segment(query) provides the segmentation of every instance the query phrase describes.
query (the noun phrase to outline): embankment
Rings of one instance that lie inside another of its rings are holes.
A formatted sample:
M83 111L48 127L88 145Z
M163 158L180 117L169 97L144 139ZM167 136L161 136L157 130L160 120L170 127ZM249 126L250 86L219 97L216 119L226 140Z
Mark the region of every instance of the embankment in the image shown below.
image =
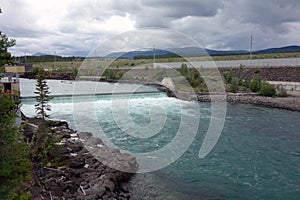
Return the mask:
M270 97L266 97L255 95L249 95L239 94L227 93L226 96L226 101L230 103L237 103L250 104L268 107L273 108L285 109L287 110L296 111L300 112L300 98L298 97L274 97L276 98ZM198 93L197 97L192 99L201 102L210 102L211 100L210 95L199 95Z
M276 108L283 109L300 112L300 98L291 96L285 97L268 97L260 96L256 93L225 93L220 96L226 96L226 101L230 103L237 103L250 104L268 107L272 108ZM191 101L207 102L211 102L211 95L215 95L217 94L203 93L194 93L180 90L176 89L171 89L157 82L146 81L120 81L126 83L135 83L149 85L155 87L159 90L165 92L170 97L174 97L182 100Z
M256 75L258 75L262 80L273 81L295 82L300 82L300 67L291 67L285 66L287 67L265 67L249 68L245 67L237 68L219 68L219 69L222 74L225 70L226 71L232 70L234 72L234 76L237 77L244 78L242 79L248 78L252 78Z
M219 70L222 74L225 70L226 71L232 70L234 72L234 76L242 78L251 78L256 75L260 76L261 79L271 81L279 81L296 82L300 82L300 67L286 67L265 67L249 68L245 67L237 68L219 68ZM125 73L130 70L138 77L142 77L145 74L153 74L157 73L157 69L146 69L126 68L122 69L121 67L117 69L112 69L116 75L121 72ZM45 73L47 79L70 80L75 80L76 77L71 73ZM33 79L38 75L34 72L27 72L20 76L22 78L26 78ZM94 75L101 76L101 74L92 74Z

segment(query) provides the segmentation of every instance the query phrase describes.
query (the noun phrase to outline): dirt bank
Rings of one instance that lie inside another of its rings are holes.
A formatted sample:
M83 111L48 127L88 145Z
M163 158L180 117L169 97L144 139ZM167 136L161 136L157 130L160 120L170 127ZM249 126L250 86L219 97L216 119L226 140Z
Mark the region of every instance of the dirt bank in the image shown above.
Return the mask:
M242 67L240 68L219 68L221 73L225 71L233 70L235 76L243 78L251 78L256 75L259 75L261 79L272 81L283 81L300 82L300 67L271 67L247 68ZM121 72L125 73L130 70L134 75L141 77L145 74L156 74L158 69L146 69L126 68L124 69L121 68L117 69L112 69L116 75ZM47 72L46 75L47 79L70 80L75 80L76 77L71 73L51 73ZM20 76L22 78L27 78L32 79L36 78L37 73L33 72L27 72ZM95 74L100 76L102 74Z
M245 68L241 67L243 68L221 68L219 69L221 73L225 71L227 71L231 70L234 72L234 76L237 77L244 78L242 79L248 78L252 78L256 75L258 75L261 79L269 81L277 81L296 82L300 82L300 67L269 67L249 68Z

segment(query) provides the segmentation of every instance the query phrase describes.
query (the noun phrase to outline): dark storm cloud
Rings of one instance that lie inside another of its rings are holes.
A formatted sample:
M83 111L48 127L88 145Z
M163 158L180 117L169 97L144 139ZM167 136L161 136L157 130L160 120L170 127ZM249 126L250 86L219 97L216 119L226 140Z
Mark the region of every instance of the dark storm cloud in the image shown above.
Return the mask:
M258 0L160 0L104 0L100 1L90 0L66 0L62 1L56 0L46 1L30 0L26 1L16 0L3 0L0 5L3 11L0 15L0 25L1 31L17 39L17 46L11 49L13 53L20 54L24 51L32 53L47 51L51 52L58 51L57 54L72 55L72 53L88 52L105 39L120 33L137 28L152 27L163 27L176 30L194 39L204 47L218 49L249 49L250 34L254 36L254 49L258 49L295 44L300 45L300 23L300 0L270 0L266 1ZM170 42L166 39L161 42Z
M170 23L174 20L190 16L212 17L216 15L218 10L222 7L223 4L221 0L199 1L193 1L189 0L185 1L173 0L167 0L163 1L157 0L152 0L150 1L140 1L139 8L133 12L134 18L136 22L137 27L170 27Z
M250 23L266 25L277 25L282 23L298 21L300 20L299 10L300 10L300 0L275 0L271 1L251 0L252 1L246 0L240 0L238 1L229 1L227 9L224 11L226 15L235 17L246 23Z
M120 4L115 1L111 8L120 12L128 12L136 22L136 27L162 27L171 28L182 32L192 37L204 46L220 49L249 49L249 40L251 33L256 38L256 49L300 43L295 38L295 25L289 23L300 22L300 17L299 13L300 7L300 0L276 0L272 1L250 0L237 0L189 1L166 0L136 1L127 0Z
M216 15L218 9L222 7L222 0L208 0L200 1L188 0L184 1L180 0L163 0L165 1L157 0L153 0L151 1L143 1L143 5L146 7L152 7L160 13L162 17L165 16L165 17L180 18L187 16L195 16L210 17ZM149 13L149 18L151 14L152 13Z
M224 8L220 13L219 18L224 24L223 28L224 28L232 33L232 37L228 38L226 42L230 48L243 48L247 47L247 41L249 41L250 34L254 35L255 39L255 48L259 49L277 46L281 46L295 44L299 44L300 42L296 35L299 35L299 25L300 17L299 13L300 7L300 1L296 0L275 0L271 1L249 0L239 0L233 1L225 1ZM230 26L226 28L226 24L231 23ZM231 27L231 31L227 28Z

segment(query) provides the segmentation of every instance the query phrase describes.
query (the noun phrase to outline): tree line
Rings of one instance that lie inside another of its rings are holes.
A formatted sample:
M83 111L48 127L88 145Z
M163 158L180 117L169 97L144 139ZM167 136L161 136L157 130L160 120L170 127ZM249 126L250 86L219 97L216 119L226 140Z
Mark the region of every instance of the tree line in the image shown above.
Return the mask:
M39 56L23 56L15 57L15 60L20 63L32 63L49 62L55 62L53 61L62 62L81 61L82 61L86 58L85 57L81 57L73 56L67 57L55 55L43 55Z

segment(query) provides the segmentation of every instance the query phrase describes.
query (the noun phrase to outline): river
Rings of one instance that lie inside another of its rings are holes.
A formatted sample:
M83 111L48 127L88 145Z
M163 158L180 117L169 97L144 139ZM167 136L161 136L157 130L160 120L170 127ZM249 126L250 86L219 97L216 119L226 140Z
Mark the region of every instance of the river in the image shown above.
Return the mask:
M75 82L48 81L53 94L60 95L51 100L52 111L49 113L52 119L64 120L68 122L72 128L83 131L91 131L95 137L101 137L100 129L113 144L127 151L134 152L147 152L162 148L173 140L178 130L180 122L184 116L199 117L199 128L196 135L191 144L181 157L168 166L154 172L138 174L126 185L131 192L132 199L280 199L299 199L300 192L300 113L285 110L273 109L251 105L235 104L227 104L227 113L224 127L221 135L216 145L208 155L201 160L198 156L199 150L208 127L211 113L209 103L188 102L168 97L154 88L137 85L133 86L127 84L119 86L120 91L131 91L139 88L139 93L129 95L129 115L137 125L145 127L150 123L152 118L165 120L163 125L155 135L147 138L138 138L123 132L127 132L115 121L116 117L113 112L112 105L122 107L124 99L128 99L128 95L122 93L114 97L98 94L105 88L107 94L115 85L111 83L97 83L96 96L64 96L64 94L72 94L71 90ZM23 98L21 108L24 114L31 117L35 116L34 109L34 98ZM32 96L35 82L23 79L21 83L21 96L26 97ZM195 105L199 106L199 112L195 109ZM93 116L97 118L95 124ZM88 109L91 105L93 110Z

